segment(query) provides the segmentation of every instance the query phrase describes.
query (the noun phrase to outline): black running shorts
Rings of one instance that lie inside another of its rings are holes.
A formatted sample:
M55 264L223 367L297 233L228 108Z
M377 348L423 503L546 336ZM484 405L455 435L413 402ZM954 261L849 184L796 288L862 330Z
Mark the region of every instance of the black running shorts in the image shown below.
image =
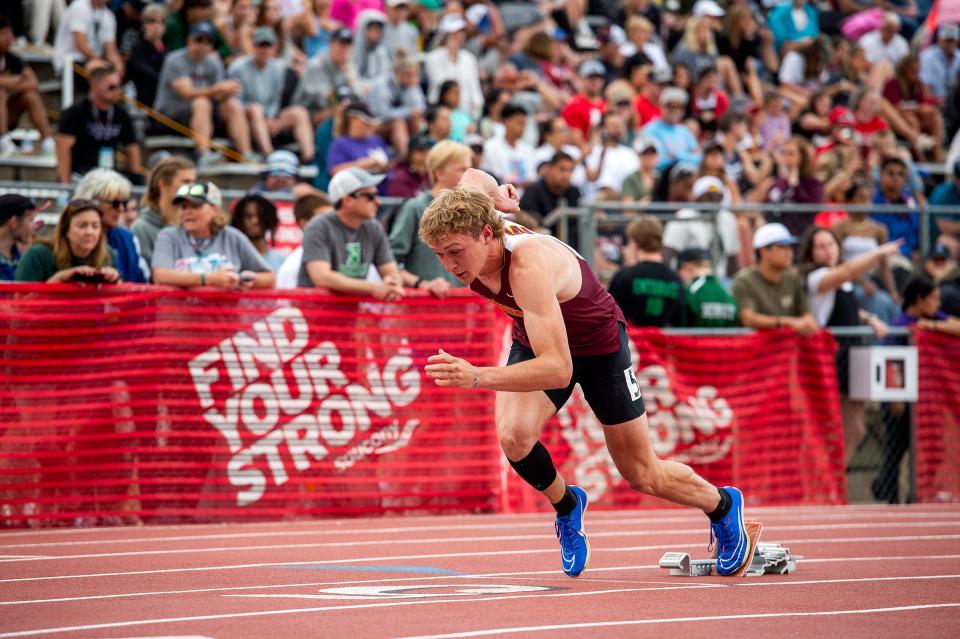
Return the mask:
M644 414L645 409L631 361L628 337L625 326L621 323L619 327L620 348L617 352L601 355L572 356L573 373L570 385L561 389L544 390L558 411L571 396L575 384L580 384L586 400L602 425L613 425L627 422ZM535 358L532 349L515 340L512 345L507 364L511 365Z

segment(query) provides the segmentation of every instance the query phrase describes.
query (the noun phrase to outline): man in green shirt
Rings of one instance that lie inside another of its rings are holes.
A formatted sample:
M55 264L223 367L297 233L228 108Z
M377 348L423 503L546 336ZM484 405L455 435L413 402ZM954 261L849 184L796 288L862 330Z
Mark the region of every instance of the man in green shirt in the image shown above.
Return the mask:
M443 140L432 147L426 158L427 170L433 189L406 201L395 215L389 235L390 248L401 269L404 286L427 290L436 297L446 297L452 287L463 287L462 283L445 270L431 249L419 239L419 222L425 211L435 196L445 189L455 187L466 170L471 167L472 152L470 148L460 143L449 140Z
M755 232L753 242L758 258L758 265L740 271L735 277L732 287L733 296L740 309L740 319L743 326L758 329L789 327L804 335L809 335L818 331L819 327L808 306L801 276L793 266L793 252L798 240L780 223L770 223L762 226Z
M685 298L687 309L686 317L688 327L734 327L739 325L737 305L732 296L712 273L712 266L709 253L703 248L690 248L681 251L678 257L677 273L685 285Z

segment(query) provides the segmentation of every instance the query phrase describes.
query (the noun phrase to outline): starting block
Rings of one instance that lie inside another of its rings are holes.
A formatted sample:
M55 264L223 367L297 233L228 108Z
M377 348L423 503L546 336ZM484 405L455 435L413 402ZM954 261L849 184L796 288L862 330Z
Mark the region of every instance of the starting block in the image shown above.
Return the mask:
M759 522L746 522L751 541L751 545L753 552L751 560L737 574L741 576L760 576L766 574L789 574L796 571L798 556L791 554L789 549L775 543L760 543L759 538L762 527ZM659 567L663 569L670 569L670 576L698 577L715 575L716 559L692 560L687 552L667 552L660 558Z

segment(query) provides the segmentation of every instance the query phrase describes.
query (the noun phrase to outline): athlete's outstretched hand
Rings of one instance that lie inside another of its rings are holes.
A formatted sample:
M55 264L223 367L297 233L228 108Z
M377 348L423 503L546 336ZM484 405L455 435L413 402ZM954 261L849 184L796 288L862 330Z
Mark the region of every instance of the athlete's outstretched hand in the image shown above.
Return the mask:
M466 388L475 388L479 386L479 373L478 369L465 360L451 355L440 349L438 354L428 358L428 364L425 368L428 377L434 379L436 385L445 387Z

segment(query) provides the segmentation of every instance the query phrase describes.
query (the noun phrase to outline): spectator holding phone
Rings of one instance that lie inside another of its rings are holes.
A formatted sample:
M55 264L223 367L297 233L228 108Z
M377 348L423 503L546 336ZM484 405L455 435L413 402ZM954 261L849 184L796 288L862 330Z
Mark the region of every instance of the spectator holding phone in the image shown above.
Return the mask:
M120 281L119 272L114 268L115 258L112 248L108 247L102 212L95 202L87 200L74 200L69 203L62 213L51 237L39 239L30 247L19 261L15 275L15 282L45 282L49 283L80 282L114 283Z
M154 283L188 288L210 286L223 290L245 290L251 288L273 288L276 278L269 265L246 236L240 230L228 225L228 219L222 208L222 193L213 183L182 184L173 201L180 209L180 222L178 226L165 228L158 234L152 257Z

